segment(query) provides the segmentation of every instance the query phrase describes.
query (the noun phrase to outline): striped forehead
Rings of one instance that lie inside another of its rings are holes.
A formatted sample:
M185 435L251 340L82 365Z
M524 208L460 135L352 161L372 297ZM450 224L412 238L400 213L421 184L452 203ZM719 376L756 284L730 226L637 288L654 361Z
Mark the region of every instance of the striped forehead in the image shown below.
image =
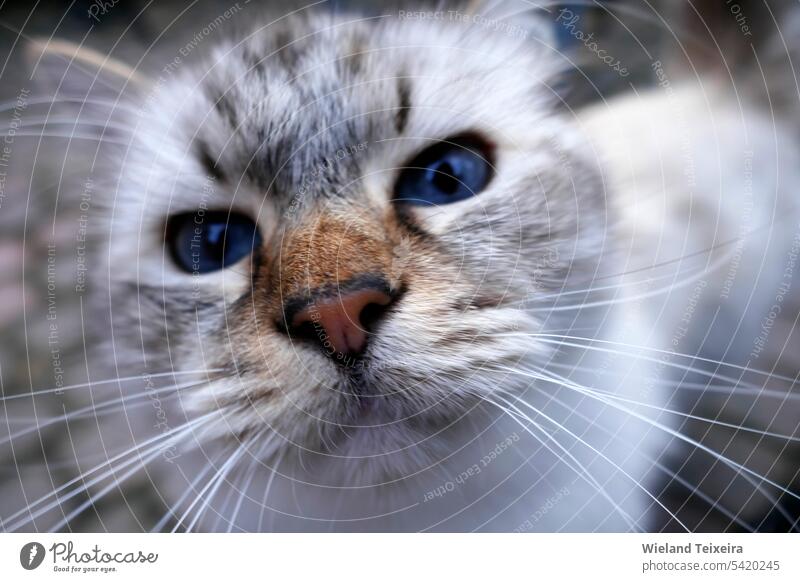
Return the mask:
M271 41L265 45L252 42L225 55L232 65L215 68L215 75L209 75L202 86L211 121L199 128L193 153L209 174L235 185L245 182L268 194L279 205L288 205L301 187L309 197L329 197L345 191L348 184L361 175L364 150L370 145L401 135L406 127L411 106L411 81L400 67L395 72L385 66L371 66L366 41L356 33L337 36L324 52L319 50L318 39L303 36L293 41L287 30L270 37ZM314 184L307 183L309 175L313 175Z

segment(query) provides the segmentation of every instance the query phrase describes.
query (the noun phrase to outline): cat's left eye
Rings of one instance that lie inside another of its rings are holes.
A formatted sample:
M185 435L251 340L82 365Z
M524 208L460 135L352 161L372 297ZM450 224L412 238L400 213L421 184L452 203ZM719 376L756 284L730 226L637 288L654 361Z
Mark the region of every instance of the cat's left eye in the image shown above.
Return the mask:
M262 239L256 223L247 216L240 213L229 213L225 211L211 211L202 213L186 213L177 215L170 218L167 225L167 244L176 263L183 270L190 273L208 273L226 268L241 260L252 253L254 249L261 245Z
M470 136L453 138L438 143L424 150L418 155L403 169L395 185L394 201L415 205L439 205L457 202L478 194L486 187L492 176L491 152L488 144L479 138Z

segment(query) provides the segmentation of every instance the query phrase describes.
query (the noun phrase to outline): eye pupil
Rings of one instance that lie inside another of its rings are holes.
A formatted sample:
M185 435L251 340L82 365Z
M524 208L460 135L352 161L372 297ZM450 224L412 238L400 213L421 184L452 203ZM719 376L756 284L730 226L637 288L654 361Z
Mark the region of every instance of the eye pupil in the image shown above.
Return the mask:
M416 205L453 203L475 195L484 189L491 177L491 166L488 160L489 149L485 143L474 138L454 138L435 145L425 150L409 163L401 173L396 185L394 199L399 202Z
M435 186L448 195L452 195L459 189L460 181L452 164L447 161L444 161L437 166L433 172L433 176L432 180Z
M169 220L167 227L167 241L176 264L185 271L191 273L208 273L228 267L250 254L262 241L256 224L244 214L213 211L202 215L191 213L176 215Z
M224 262L225 257L224 252L224 239L226 231L225 225L221 224L212 224L207 226L204 233L205 235L202 240L202 251L208 259L215 261Z

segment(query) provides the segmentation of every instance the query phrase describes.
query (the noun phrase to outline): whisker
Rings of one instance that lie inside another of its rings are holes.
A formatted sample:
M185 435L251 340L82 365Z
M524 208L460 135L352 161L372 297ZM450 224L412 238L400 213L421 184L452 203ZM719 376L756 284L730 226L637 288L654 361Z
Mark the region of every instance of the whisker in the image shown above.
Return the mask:
M35 425L9 435L9 437L0 440L0 445L6 444L26 435L39 431L49 426L63 422L67 422L84 414L91 413L99 409L103 409L115 404L124 404L129 401L143 399L150 397L151 395L184 390L208 384L211 381L207 381L185 383L158 389L150 390L137 394L128 395L121 398L108 401L97 404L92 404L69 413L48 419L40 423L41 416L34 419Z
M800 394L764 388L742 381L736 381L736 384L728 386L721 384L715 384L700 382L692 382L684 380L676 381L672 379L652 378L648 381L668 387L673 390L677 391L681 390L708 393L721 394L732 397L737 396L757 396L761 398L771 398L791 401L800 400ZM555 368L586 373L598 372L596 368L557 362L548 362L548 368ZM611 369L604 369L602 376L607 377L617 377L624 374ZM716 379L724 379L717 376Z
M732 521L744 529L753 532L753 528L730 510L714 501L711 497L693 486L676 472L671 470L659 461L650 457L636 447L632 447L632 454L637 454L684 487L689 490L695 495L710 506L714 507ZM560 399L553 394L537 389L542 395L546 396L548 400L557 403L571 414L580 418L592 427L601 431L609 436L616 437L616 434L612 434L610 430L588 417L579 410Z
M573 389L630 415L656 428L709 454L732 468L738 469L796 499L800 500L800 495L781 485L765 476L761 475L745 466L730 459L692 438L657 421L644 416L632 410L591 392L582 387L573 385L568 379L551 377L553 381L562 381L562 386ZM535 379L543 379L538 375L534 375L521 371L517 372ZM544 372L552 376L552 372Z
M688 527L656 497L649 491L637 480L616 463L603 453L567 428L531 405L522 398L515 397L516 400L553 424L558 430L562 430L592 451L607 462L631 481L636 487L642 491L670 515L678 524L688 532L690 531ZM513 408L525 419L530 420L519 408L504 399L501 400Z
M678 357L711 364L717 367L722 366L766 377L773 380L781 380L795 385L797 380L791 377L750 367L700 356L641 345L629 344L617 341L571 336L560 336L556 334L515 332L511 334L495 334L499 336L525 335L536 338L540 341L557 345L604 352L667 365L672 365L689 372L706 375L713 378L719 377L732 382L737 382L736 379L673 363L639 354L614 350L572 342L558 341L547 337L571 339L595 343L620 346L637 350L644 350L674 357Z
M168 506L167 511L151 530L151 533L156 532L161 532L164 527L170 518L177 518L176 512L177 508L184 504L190 495L197 493L196 488L198 484L212 469L215 463L219 461L228 451L223 451L217 456L213 462L207 463L194 480L190 483L188 487L174 504L173 506Z
M63 527L70 523L74 518L81 514L88 508L94 505L97 500L101 499L115 489L120 489L122 483L145 468L150 462L161 455L162 451L160 447L154 447L150 454L143 457L141 455L134 459L133 468L127 471L122 475L118 477L115 470L111 471L114 477L113 482L106 486L97 493L89 493L89 499L84 502L59 521L55 526L48 528L53 531L58 531ZM78 492L87 490L92 484L86 484Z
M790 523L792 519L788 513L778 502L777 498L768 491L762 487L763 481L768 479L763 476L749 470L746 470L754 475L753 476L739 472L739 475L757 491L761 493ZM701 446L698 440L687 437L680 440L690 439L686 441L712 455L712 457L726 464L735 462L728 459L723 454ZM637 415L628 409L611 404L595 394L588 393L584 393L585 395L603 402L608 405L611 405L648 423L659 428L663 428L650 419ZM551 376L551 380L559 385L581 392L582 387L570 381L551 372L543 372ZM736 464L737 467L741 466L746 469L743 465ZM779 484L779 488L783 489Z
M244 448L238 442L239 446L235 450L220 467L199 493L196 499L192 502L172 529L173 534L181 526L198 503L203 502L199 511L196 512L192 520L186 528L187 532L191 531L204 510L206 505L215 494L224 477L229 469L237 461ZM211 490L206 501L202 500L210 488Z
M43 422L51 424L57 422L63 422L67 424L74 420L92 419L105 417L114 414L143 407L149 403L139 402L130 403L126 400L140 400L143 395L137 394L121 399L115 399L90 405L81 409L67 413L64 405L65 414L56 416L40 416L16 417L9 420L9 424L23 424L27 426L33 424L38 426L29 427L26 431L9 437L5 442L43 428L48 424L37 424ZM165 400L178 395L176 393L161 397ZM169 387L163 391L170 391L179 387ZM150 394L159 394L154 391ZM5 444L1 440L0 444Z
M276 459L273 467L267 467L270 471L270 475L267 482L262 500L258 523L257 527L257 531L264 531L263 526L263 520L265 509L269 509L272 511L273 508L269 507L268 502L268 498L275 476L278 472L278 467L283 460L287 450L285 448Z
M571 469L578 477L586 482L618 509L620 513L632 529L637 529L632 519L608 496L593 476L584 469L578 460L567 451L561 454L556 451L538 435L534 433L517 418L507 410L501 410L510 418L518 424L542 446L552 454L562 463ZM465 511L488 496L509 480L528 463L539 450L535 450L526 458L522 455L526 462L521 464L509 474L487 491L483 492L479 497L443 519L424 528L422 532L429 531L440 526L450 519ZM513 505L543 481L555 470L558 464L551 465L543 474L515 499L510 502L490 519L475 527L472 531L479 531L493 519ZM483 394L480 386L472 387L468 385L464 387L476 397L498 408L502 408L499 404L488 400ZM553 440L558 447L564 449L547 432L537 427L548 440ZM568 456L574 460L578 467L572 465L564 458ZM452 481L454 476L446 471L446 479ZM494 385L493 390L503 392L502 388ZM479 432L479 436L488 430L491 426ZM595 483L591 483L594 478Z
M604 397L655 410L661 413L666 413L716 426L719 426L736 430L793 442L800 442L800 437L771 432L708 418L688 413L684 413L673 409L650 404L636 400L622 397L613 393L592 388L578 388L574 388L582 392L598 394ZM549 381L557 383L554 380Z
M134 446L72 479L10 516L3 520L7 522L13 522L8 531L12 531L20 527L53 509L64 501L70 499L94 484L103 480L109 476L108 472L103 473L83 486L76 488L63 497L59 497L60 493L72 486L85 480L87 476L97 472L128 456L146 447L160 447L164 445L160 441L168 441L175 438L180 438L194 429L210 422L221 411L214 411L150 438ZM42 504L52 497L57 499L35 512L31 512L32 508ZM125 461L122 466L115 468L118 470L138 461L137 456L132 459ZM14 522L27 512L30 516L23 520Z
M563 445L556 440L554 436L529 417L520 411L516 415L510 410L496 402L483 396L478 395L485 401L505 413L552 453L562 462L576 473L578 477L584 480L600 494L607 499L626 521L632 529L640 529L628 514L615 502L591 473ZM518 416L537 428L540 432L574 462L575 466L565 461L563 457L554 451L522 422ZM514 406L495 393L495 397L499 398L509 406ZM544 416L540 411L533 409L538 414Z
M227 532L231 532L236 522L243 503L246 497L256 473L261 465L260 459L268 447L274 442L275 438L264 438L262 445L252 460L248 474L242 488L242 490L229 522Z
M647 287L656 282L671 280L675 279L676 273L669 273L669 274L635 280L618 276L623 281L609 285L595 286L578 289L564 289L557 292L545 295L536 295L526 300L523 304L527 305L532 303L558 299L559 301L565 297L573 295L587 295L591 293L599 293L614 290L631 288L639 286ZM698 267L693 270L701 270L705 272L705 267ZM690 274L681 272L681 276ZM593 284L596 280L591 281Z
M35 397L50 394L60 394L61 392L84 388L131 381L136 380L144 380L147 378L158 378L174 376L207 374L212 373L225 372L226 370L222 368L213 368L204 370L178 371L150 374L144 374L119 378L113 378L82 383L58 388L46 389L7 396L0 397L0 401L7 401Z

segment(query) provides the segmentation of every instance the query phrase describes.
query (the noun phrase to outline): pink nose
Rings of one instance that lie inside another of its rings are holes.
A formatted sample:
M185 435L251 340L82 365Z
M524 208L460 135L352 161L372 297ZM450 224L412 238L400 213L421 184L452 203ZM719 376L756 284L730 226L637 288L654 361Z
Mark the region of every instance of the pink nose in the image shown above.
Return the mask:
M357 354L363 351L366 344L368 333L366 327L375 319L383 313L392 300L388 294L378 289L367 288L349 291L333 297L318 300L303 308L292 316L290 323L291 330L306 328L305 336L316 336L323 346L338 353L347 354ZM308 329L310 324L314 331Z

